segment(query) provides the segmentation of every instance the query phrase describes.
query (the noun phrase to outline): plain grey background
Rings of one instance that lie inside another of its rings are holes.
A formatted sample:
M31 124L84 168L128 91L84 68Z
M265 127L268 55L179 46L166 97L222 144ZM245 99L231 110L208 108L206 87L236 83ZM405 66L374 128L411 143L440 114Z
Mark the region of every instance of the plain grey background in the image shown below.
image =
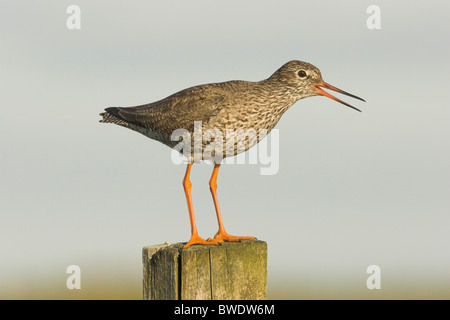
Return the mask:
M343 96L344 100L364 110L361 114L322 96L299 100L283 117L277 127L280 131L280 171L274 176L260 176L258 165L223 165L218 178L218 194L226 230L235 235L253 235L269 243L268 282L269 298L450 298L450 217L449 86L448 1L409 2L405 1L153 1L9 1L0 1L0 298L141 297L141 247L155 243L188 241L190 234L188 214L181 182L186 167L171 163L169 148L128 129L99 123L98 113L108 106L131 106L155 101L192 85L238 79L256 81L266 78L287 61L295 59L310 62L319 68L326 82L367 99L365 103ZM212 165L202 164L193 166L192 175L194 208L200 235L210 237L218 230L208 183ZM67 265L80 265L82 274L82 289L74 293L65 287ZM81 7L81 30L66 29L66 8L73 3ZM381 267L381 290L370 291L366 288L367 266L374 264ZM368 30L366 8L373 3L381 7L381 30Z

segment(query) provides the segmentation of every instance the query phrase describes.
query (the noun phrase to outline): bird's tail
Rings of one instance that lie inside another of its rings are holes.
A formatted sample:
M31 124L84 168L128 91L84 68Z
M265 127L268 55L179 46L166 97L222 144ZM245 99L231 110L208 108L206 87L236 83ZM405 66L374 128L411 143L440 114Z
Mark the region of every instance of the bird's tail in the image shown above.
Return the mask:
M119 109L120 108L116 107L105 108L105 112L98 114L103 117L102 118L99 122L104 123L112 123L120 125L123 125L127 123L120 117L119 113Z

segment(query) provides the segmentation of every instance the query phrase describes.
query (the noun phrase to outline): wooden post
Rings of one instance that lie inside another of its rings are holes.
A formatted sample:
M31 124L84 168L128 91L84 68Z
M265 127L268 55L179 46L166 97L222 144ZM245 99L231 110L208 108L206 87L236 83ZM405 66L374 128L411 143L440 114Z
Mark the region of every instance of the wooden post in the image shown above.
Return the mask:
M267 242L255 240L246 240L238 243L226 242L219 246L208 246L194 245L184 250L182 243L147 246L143 248L143 300L206 300L263 299L267 298Z

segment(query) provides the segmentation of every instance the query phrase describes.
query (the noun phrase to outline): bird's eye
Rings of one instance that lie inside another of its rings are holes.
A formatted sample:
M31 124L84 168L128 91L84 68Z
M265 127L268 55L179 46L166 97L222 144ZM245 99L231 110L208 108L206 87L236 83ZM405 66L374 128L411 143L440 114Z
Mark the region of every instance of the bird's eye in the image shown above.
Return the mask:
M306 78L307 75L305 71L304 70L300 70L299 72L298 70L298 76L301 78Z

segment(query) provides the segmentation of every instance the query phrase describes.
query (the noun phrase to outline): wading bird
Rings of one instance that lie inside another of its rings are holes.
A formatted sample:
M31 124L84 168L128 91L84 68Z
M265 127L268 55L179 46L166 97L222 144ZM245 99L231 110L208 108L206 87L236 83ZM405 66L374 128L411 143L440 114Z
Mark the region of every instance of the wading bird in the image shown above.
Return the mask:
M189 179L192 163L196 162L195 147L190 148L190 153L186 155L189 161L183 181L184 188L188 206L191 229L191 237L184 247L188 247L193 244L219 244L224 241L239 241L243 239L254 239L254 237L229 235L225 230L222 220L217 197L217 177L220 164L220 159L243 152L259 142L261 137L248 138L245 134L249 130L269 132L275 127L281 117L294 103L303 98L320 95L330 98L356 110L360 110L326 92L323 88L332 90L351 97L364 101L360 98L328 84L324 82L319 69L309 63L298 61L290 61L285 64L268 78L259 82L241 81L232 81L195 86L181 91L153 103L132 107L110 107L100 114L103 118L100 122L117 124L139 132L152 139L157 140L173 148L180 142L172 140L172 133L178 129L185 129L192 137L194 134L194 122L201 122L203 130L215 130L222 133L222 137L226 137L226 131L240 129L241 134L233 137L234 143L230 144L222 143L227 146L223 149L223 154L212 153L207 156L203 154L199 157L204 160L214 158L216 162L209 182L217 216L219 228L213 239L203 239L198 234L195 221L191 193L191 183ZM209 144L203 140L199 153L203 153Z

